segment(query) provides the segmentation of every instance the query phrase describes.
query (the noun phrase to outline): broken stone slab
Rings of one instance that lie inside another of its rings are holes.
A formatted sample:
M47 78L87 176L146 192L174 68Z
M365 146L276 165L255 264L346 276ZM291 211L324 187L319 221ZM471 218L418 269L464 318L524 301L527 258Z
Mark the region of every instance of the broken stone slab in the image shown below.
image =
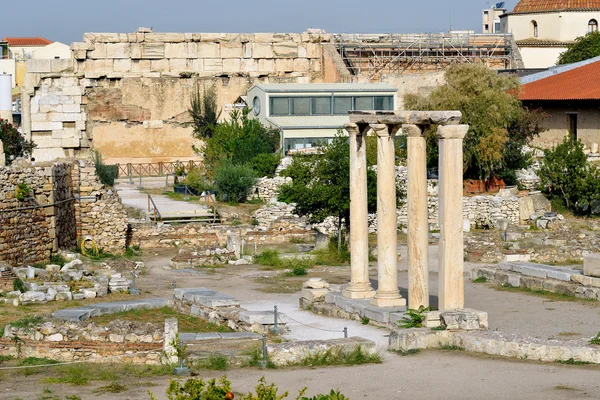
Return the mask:
M326 295L329 291L330 290L326 288L324 289L302 289L301 293L301 297L309 301L313 302L317 302L324 301Z
M251 325L257 324L262 325L274 325L274 311L243 311L239 313L239 320L243 322L247 323ZM284 314L278 312L278 323L285 324L288 319Z
M191 288L189 289L176 289L174 294L176 299L188 301L200 305L211 308L220 307L240 307L240 301L228 295L206 288Z
M600 277L600 254L595 253L589 254L584 256L584 270L583 272L585 276Z
M325 281L321 278L312 278L307 281L303 283L303 288L314 289L320 289L329 288L329 283Z
M86 308L79 309L75 308L71 308L69 309L58 310L51 314L53 318L65 320L70 321L83 321L93 316L100 315L94 312L97 310Z
M42 292L34 291L27 291L29 292L22 293L19 297L20 302L24 303L35 302L45 302L46 300L46 294Z

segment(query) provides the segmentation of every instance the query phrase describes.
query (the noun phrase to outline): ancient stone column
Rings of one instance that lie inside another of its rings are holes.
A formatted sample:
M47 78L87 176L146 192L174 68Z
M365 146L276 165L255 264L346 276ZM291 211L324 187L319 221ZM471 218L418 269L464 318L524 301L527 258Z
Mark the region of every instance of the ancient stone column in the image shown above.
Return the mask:
M469 125L449 125L438 127L437 135L439 139L439 221L440 229L439 252L439 311L464 308L464 279L463 274L464 266L463 241L463 139L469 128Z
M356 124L347 124L345 128L349 134L350 156L350 241L351 263L351 282L343 291L344 297L359 299L371 298L376 294L370 285L368 270L369 257L368 240L368 224L367 185L366 140L367 126L361 131Z
M402 125L403 132L407 137L407 157L408 175L407 194L408 236L407 240L408 262L408 306L411 310L429 306L428 273L428 212L427 189L426 152L426 141L420 127L416 125Z
M371 127L377 135L378 156L377 161L377 221L378 225L377 234L378 266L378 288L374 299L372 299L372 304L381 307L398 307L406 305L406 300L399 294L397 278L397 204L396 200L394 131L390 131L387 125L381 124L372 124Z
M164 334L164 339L163 348L165 363L170 364L174 364L178 361L177 350L178 342L177 344L178 330L178 320L175 318L165 319Z

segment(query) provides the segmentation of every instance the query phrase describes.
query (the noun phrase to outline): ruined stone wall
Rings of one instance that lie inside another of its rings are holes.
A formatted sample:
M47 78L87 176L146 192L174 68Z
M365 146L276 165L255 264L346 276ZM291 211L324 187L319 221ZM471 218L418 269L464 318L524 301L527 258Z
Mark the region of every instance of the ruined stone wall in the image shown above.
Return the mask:
M31 264L49 259L52 252L57 251L60 245L70 248L74 245L75 237L75 229L73 205L74 201L72 188L69 184L70 168L69 164L58 163L53 165L43 166L33 166L26 164L21 166L7 167L0 167L0 260L15 266L26 263ZM18 185L25 184L31 194L22 200L17 200Z
M78 190L79 201L75 203L75 209L78 241L89 236L94 240L99 248L111 253L121 253L125 251L128 227L127 214L116 191L106 187L98 180L94 164L89 160L79 160L74 163L72 171L72 178L73 184Z
M109 189L105 189L98 181L93 164L85 161L63 161L52 164L46 163L35 165L26 163L8 167L0 167L0 260L14 266L29 265L49 260L52 254L61 249L71 249L77 245L77 238L89 235L106 251L117 252L124 252L127 229L126 214L117 194ZM16 198L19 184L25 184L30 191L30 195L21 201Z
M67 60L29 60L23 93L24 129L39 144L33 156L38 160L80 155L92 146L102 151L106 162L153 162L198 159L191 147L194 142L191 136L190 118L187 112L192 94L197 85L201 92L209 87L215 86L219 105L232 103L254 84L281 82L300 83L323 82L326 75L330 79L342 79L333 71L325 74L325 68L337 68L330 54L325 64L323 44L331 42L330 35L313 33L293 34L157 33L103 34L85 33L83 42L72 44L73 59Z

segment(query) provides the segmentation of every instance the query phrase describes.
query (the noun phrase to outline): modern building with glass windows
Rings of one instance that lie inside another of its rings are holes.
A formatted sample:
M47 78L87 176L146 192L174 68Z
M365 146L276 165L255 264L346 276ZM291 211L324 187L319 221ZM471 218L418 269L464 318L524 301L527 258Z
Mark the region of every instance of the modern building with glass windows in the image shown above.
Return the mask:
M260 84L252 87L248 92L248 104L252 109L251 115L263 123L280 129L282 146L284 153L294 150L301 150L317 146L322 143L330 142L344 125L349 122L348 112L354 110L375 110L382 111L395 109L397 89L388 84L380 83L349 84L341 83L339 84Z

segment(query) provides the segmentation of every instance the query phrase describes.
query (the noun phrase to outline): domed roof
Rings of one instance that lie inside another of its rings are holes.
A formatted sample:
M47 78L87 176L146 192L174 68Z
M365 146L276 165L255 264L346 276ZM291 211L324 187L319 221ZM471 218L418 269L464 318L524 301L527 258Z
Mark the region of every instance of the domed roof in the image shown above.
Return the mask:
M600 10L600 0L521 0L515 7L512 13L533 13L538 12L561 11L569 10L570 11L591 11Z

